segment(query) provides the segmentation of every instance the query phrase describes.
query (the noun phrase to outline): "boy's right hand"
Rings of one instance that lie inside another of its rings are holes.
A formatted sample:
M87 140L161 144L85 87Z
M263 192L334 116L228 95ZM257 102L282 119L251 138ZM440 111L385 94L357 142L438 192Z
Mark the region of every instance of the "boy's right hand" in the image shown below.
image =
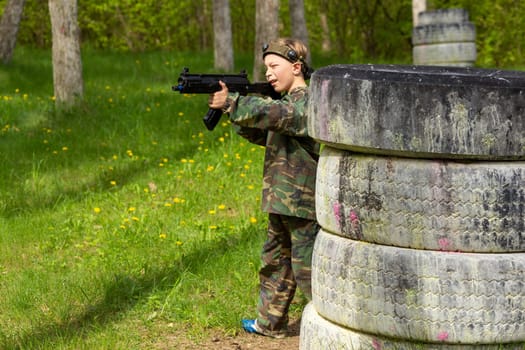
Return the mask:
M220 87L221 85L221 90L218 91L210 94L208 104L210 108L215 109L223 109L226 104L226 102L228 95L229 90L228 89L225 83L221 81L219 81Z

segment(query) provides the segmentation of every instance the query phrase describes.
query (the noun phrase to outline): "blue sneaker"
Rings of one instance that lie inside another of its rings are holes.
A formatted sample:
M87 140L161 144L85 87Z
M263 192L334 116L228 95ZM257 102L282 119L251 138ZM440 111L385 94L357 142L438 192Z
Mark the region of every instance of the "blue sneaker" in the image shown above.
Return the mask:
M245 331L249 333L260 333L256 325L256 320L252 319L244 319L240 322L242 322L242 326Z
M281 339L286 337L286 331L266 331L262 329L257 325L257 321L254 319L244 319L240 322L242 322L242 326L245 331L249 333L272 337L274 338Z

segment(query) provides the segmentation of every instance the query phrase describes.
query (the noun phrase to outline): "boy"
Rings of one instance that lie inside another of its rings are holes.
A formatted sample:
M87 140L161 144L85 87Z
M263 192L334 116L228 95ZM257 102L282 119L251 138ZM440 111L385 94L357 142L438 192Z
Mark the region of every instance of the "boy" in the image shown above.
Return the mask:
M284 94L281 100L252 96L241 96L237 93L229 93L226 85L221 82L222 90L210 95L209 107L222 110L228 114L238 133L253 143L266 146L264 165L262 210L269 213L268 234L261 253L262 266L259 273L260 281L260 290L257 319L242 320L243 327L247 332L279 338L286 337L289 307L298 285L307 299L311 299L311 260L314 241L319 229L315 215L315 179L319 149L319 145L307 134L307 114L308 88L306 82L312 71L306 63L307 49L301 41L290 39L278 39L263 46L263 58L266 69L265 77L275 91Z

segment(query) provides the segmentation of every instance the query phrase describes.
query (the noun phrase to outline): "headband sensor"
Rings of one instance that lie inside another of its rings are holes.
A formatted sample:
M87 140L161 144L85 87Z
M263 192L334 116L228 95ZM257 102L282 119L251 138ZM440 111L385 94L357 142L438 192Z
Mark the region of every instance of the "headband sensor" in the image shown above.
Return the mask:
M302 66L301 70L305 79L309 79L314 70L304 61L304 57L298 55L298 53L293 49L285 45L282 45L276 42L265 43L262 47L263 58L269 54L275 54L282 57L292 63L301 62Z
M263 53L263 59L268 54L275 54L280 56L284 58L292 63L296 63L298 61L302 61L303 58L299 56L295 50L285 45L281 45L275 42L271 42L263 45L262 49Z

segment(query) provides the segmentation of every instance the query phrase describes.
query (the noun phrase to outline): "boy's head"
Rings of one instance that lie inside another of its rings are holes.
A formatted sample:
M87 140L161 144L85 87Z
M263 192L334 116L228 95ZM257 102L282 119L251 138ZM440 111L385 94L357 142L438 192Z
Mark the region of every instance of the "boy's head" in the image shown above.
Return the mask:
M308 52L307 48L302 41L294 39L284 38L280 38L263 45L263 61L265 56L269 54L275 54L282 57L288 61L293 64L298 63L302 64L301 71L305 80L309 79L311 74L313 71L306 63Z

